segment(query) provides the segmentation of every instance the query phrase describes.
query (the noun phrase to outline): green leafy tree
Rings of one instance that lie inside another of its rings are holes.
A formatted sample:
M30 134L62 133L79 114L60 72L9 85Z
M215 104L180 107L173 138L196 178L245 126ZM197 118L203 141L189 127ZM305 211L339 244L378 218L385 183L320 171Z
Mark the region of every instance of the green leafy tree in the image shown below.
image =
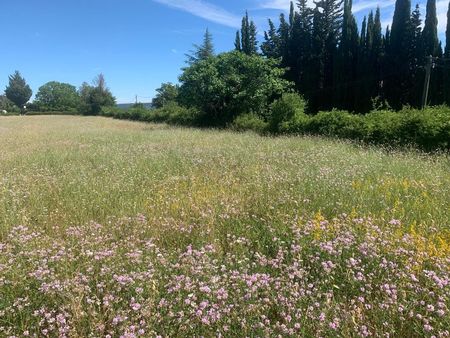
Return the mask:
M161 108L171 102L176 102L178 98L178 93L179 89L178 85L175 85L171 83L163 83L160 88L156 89L157 93L155 97L152 101L152 107L155 108Z
M23 78L17 70L13 75L9 76L9 84L5 90L6 97L22 110L24 105L28 102L32 95L32 91L30 87L26 82L24 78Z
M290 87L290 83L282 78L286 71L279 67L279 61L272 59L267 59L257 55L247 55L236 51L222 54L197 63L186 69L180 77L179 102L190 108L195 108L201 112L200 120L202 124L213 126L224 126L233 121L235 117L242 114L255 113L263 117L267 117L269 104L278 97Z
M193 64L200 61L205 60L210 57L214 56L215 53L212 34L210 33L208 27L204 35L203 42L201 45L194 45L194 50L189 53L191 54L187 54L187 63L189 64Z
M107 86L103 74L99 74L93 81L93 86L88 85L87 83L83 83L79 90L79 94L81 99L80 112L87 115L98 115L101 111L103 107L110 107L115 106L116 102L115 98Z
M13 111L14 109L14 103L7 98L6 95L0 95L0 110L4 110L8 112Z
M79 107L80 103L80 98L75 87L69 84L52 81L47 83L39 88L34 104L36 104L39 110L44 111L75 111Z

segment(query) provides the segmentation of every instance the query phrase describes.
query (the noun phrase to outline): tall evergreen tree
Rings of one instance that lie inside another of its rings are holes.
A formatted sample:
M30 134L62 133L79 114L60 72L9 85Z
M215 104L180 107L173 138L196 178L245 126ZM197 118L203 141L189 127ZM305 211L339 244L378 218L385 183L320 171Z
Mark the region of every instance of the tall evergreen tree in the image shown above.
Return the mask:
M411 77L410 76L410 67L411 33L411 0L397 0L396 2L390 38L387 62L386 86L387 96L390 104L397 109L408 103L410 96Z
M15 73L9 76L9 83L5 90L6 97L22 110L24 105L28 102L32 95L32 91L30 87L26 82L19 72L20 71L15 71Z
M188 59L187 62L189 64L194 64L194 63L208 59L210 57L214 56L215 52L214 51L214 47L212 35L209 31L209 29L207 28L204 35L202 44L200 45L194 45L194 51L191 51L191 54L186 55Z
M442 51L438 36L438 22L436 6L436 0L428 0L427 3L425 24L422 35L422 45L424 56L429 56L438 57L442 56ZM443 102L443 86L444 76L442 68L435 68L432 73L430 87L430 94L429 96L431 104L437 104Z
M272 20L270 18L268 21L269 26L269 30L266 32L264 32L264 38L265 40L261 45L262 54L267 57L270 58L277 58L281 57L280 46L280 39L275 26Z
M422 29L422 23L419 5L417 3L415 10L411 13L410 30L410 37L411 41L409 54L410 66L411 84L409 102L412 106L420 106L423 86L424 76L423 64L425 59Z
M235 42L234 44L236 52L237 51L242 51L241 46L241 42L239 29L236 33Z
M338 56L336 59L334 84L335 82L334 101L335 107L343 108L351 110L354 110L354 101L353 96L357 71L359 40L358 30L356 20L352 12L352 0L345 0L342 25L342 35L338 51Z
M314 28L313 37L315 50L314 54L322 59L317 63L318 87L321 93L314 104L320 109L332 109L333 101L334 68L336 65L337 47L341 37L341 33L343 12L343 0L322 0L315 2L316 6L314 14Z
M422 35L423 45L423 50L426 56L437 56L439 53L438 25L436 5L436 0L428 0L426 10L426 17Z
M450 58L450 1L447 13L447 20L446 35L446 39L445 56L446 58Z
M445 101L447 105L450 105L450 2L449 5L447 13L447 17L446 38L446 44L445 51L444 55L446 59L444 65L445 63L446 68L444 72L444 95Z
M240 43L241 51L248 55L252 55L257 54L258 50L257 31L256 26L252 20L251 22L248 15L248 11L242 19L241 32L241 36Z

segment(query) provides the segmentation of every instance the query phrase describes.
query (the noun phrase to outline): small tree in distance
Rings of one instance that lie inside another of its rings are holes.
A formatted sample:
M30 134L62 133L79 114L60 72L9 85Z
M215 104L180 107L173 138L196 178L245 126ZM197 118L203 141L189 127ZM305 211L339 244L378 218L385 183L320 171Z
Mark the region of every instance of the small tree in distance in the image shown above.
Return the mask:
M93 81L93 86L91 86L85 82L82 85L79 90L79 94L81 99L80 112L87 115L98 115L103 107L110 107L116 105L116 100L109 89L106 85L106 82L103 74L99 74Z
M36 96L35 102L34 102L41 111L73 111L77 109L80 103L80 99L75 87L69 84L52 81L47 83L40 87Z
M155 108L161 108L167 104L168 103L177 101L179 88L178 85L175 85L171 83L163 83L160 88L156 89L157 93L155 97L152 101L152 107Z
M24 112L24 105L28 102L32 95L32 91L30 87L26 82L24 78L20 75L19 71L15 71L13 75L9 76L9 84L5 90L6 97L11 101L18 107L21 109L22 113Z

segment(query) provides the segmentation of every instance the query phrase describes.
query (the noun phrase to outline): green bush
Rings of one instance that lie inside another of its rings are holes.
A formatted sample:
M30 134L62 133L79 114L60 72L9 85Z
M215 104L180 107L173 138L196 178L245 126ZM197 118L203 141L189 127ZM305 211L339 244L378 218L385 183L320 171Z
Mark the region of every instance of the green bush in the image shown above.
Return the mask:
M333 110L329 112L320 112L311 119L308 128L310 133L328 136L355 139L363 139L366 132L366 127L364 122L364 118L359 115L350 114L346 111Z
M298 94L284 94L281 98L275 101L270 108L271 114L266 122L262 116L254 113L240 114L228 126L232 129L240 131L251 130L261 133L268 131L276 133L314 134L361 141L372 144L380 144L394 146L413 146L427 151L450 150L450 108L443 106L428 108L424 110L405 108L398 112L388 110L374 111L366 115L356 115L343 111L335 110L327 112L321 112L314 116L305 115L304 110L307 104ZM202 124L203 114L193 108L188 108L181 106L175 102L170 102L158 109L133 108L126 110L115 108L104 108L101 115L121 119L189 126L197 126Z
M252 113L248 114L238 115L231 125L231 129L238 131L243 131L252 130L256 132L260 132L261 133L267 129L268 123L264 121L258 116L255 114Z
M304 119L305 115L306 106L307 106L306 102L299 94L295 93L284 93L281 98L272 103L270 107L269 130L273 132L277 133L288 128L289 124L295 121L300 121Z
M450 150L450 107L440 106L421 110L406 108L397 112L389 110L374 111L366 115L357 115L342 111L335 110L328 112L321 112L314 116L308 116L304 114L298 114L289 121L280 124L279 132L286 133L314 134L362 141L373 144L381 144L393 146L413 146L428 151L439 149L444 150Z
M193 109L186 108L181 106L175 102L170 102L158 109L148 109L141 107L126 109L122 109L115 107L106 107L102 109L101 116L110 117L118 119L123 119L146 122L163 123L178 125L195 125L199 114Z
M193 107L202 113L197 122L206 126L224 127L234 121L236 117L242 114L254 113L264 118L269 114L269 107L273 100L280 97L292 84L284 79L285 70L279 67L279 60L267 59L257 55L249 55L239 52L229 52L197 62L186 68L181 76L178 101L186 107Z

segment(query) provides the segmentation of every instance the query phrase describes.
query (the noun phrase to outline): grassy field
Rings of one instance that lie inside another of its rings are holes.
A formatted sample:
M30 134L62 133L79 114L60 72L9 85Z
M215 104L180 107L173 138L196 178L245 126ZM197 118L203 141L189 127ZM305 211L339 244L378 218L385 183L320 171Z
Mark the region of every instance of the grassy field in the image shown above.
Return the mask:
M409 152L393 152L316 138L266 138L251 134L185 129L91 117L37 116L35 117L0 117L0 336L75 337L298 336L380 336L389 337L450 336L450 159L444 155L427 155Z

